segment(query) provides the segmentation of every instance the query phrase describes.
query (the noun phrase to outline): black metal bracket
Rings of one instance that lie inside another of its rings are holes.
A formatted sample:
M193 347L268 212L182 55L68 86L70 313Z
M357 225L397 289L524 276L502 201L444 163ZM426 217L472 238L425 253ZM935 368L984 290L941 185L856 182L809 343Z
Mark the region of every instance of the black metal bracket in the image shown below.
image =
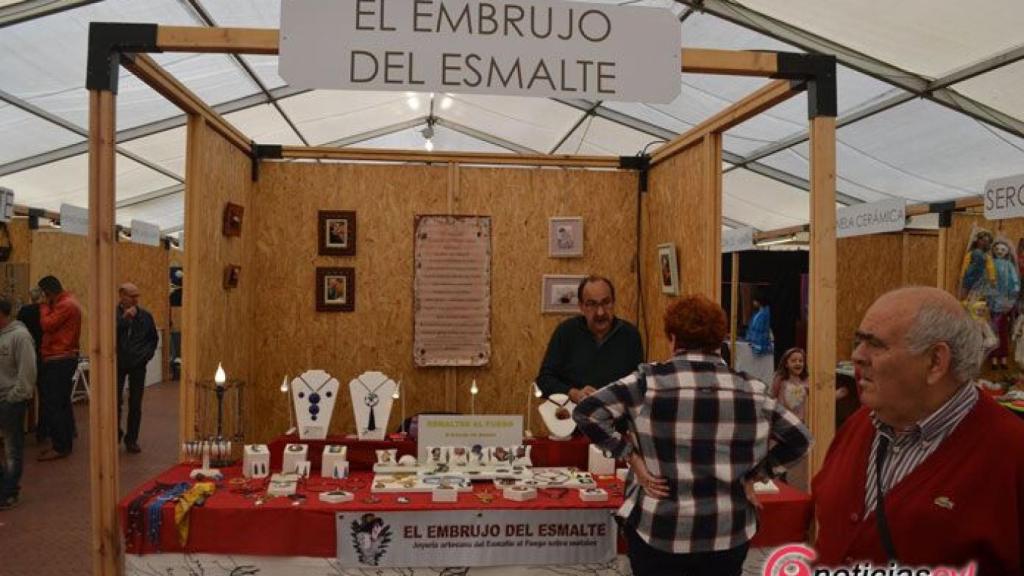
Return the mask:
M950 228L952 224L952 215L956 208L956 201L949 201L945 202L931 203L928 204L929 213L939 213L939 228Z
M639 174L639 191L642 193L648 191L648 180L651 156L648 154L644 153L639 155L629 156L620 156L619 161L619 169L637 170Z
M90 23L86 83L86 89L117 92L120 62L123 52L160 52L157 43L158 24L143 24L95 22Z
M259 180L259 164L262 159L279 159L283 158L283 149L281 145L262 145L252 142L251 147L251 154L250 154L252 166L251 178L254 182Z
M34 230L39 229L39 220L46 217L46 211L42 209L36 208L28 208L28 221L30 230Z
M773 77L787 80L806 82L808 93L808 113L810 118L823 117L837 117L837 97L836 58L832 55L779 52L777 56L777 65L778 71Z

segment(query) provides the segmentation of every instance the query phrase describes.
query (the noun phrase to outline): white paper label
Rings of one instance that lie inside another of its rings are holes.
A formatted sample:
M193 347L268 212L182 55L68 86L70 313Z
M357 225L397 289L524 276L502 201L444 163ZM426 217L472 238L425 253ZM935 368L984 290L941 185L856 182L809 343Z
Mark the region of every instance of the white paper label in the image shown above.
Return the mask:
M523 421L521 415L492 415L470 416L438 415L420 415L418 419L418 461L427 461L426 446L470 446L477 444L484 446L510 446L523 444Z

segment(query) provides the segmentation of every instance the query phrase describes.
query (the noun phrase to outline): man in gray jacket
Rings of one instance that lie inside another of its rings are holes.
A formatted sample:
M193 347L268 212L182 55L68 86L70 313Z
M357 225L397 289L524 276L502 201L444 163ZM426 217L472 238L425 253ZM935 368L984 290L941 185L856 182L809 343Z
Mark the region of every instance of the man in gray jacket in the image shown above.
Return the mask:
M19 503L24 447L24 421L28 403L33 396L37 373L35 347L32 336L22 323L11 318L12 306L11 301L0 298L0 433L4 435L5 457L0 468L0 510L11 509Z

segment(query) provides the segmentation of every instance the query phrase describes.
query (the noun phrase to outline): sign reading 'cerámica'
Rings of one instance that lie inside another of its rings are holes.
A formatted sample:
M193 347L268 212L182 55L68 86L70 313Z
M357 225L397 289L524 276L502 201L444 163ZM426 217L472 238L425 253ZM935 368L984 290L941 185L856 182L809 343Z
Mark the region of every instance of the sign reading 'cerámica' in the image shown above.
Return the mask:
M871 234L901 231L905 228L906 220L906 202L902 199L893 199L850 206L838 210L836 236L840 238Z
M677 20L668 9L567 2L556 0L356 0L337 2L318 0L291 0L282 3L279 74L293 87L310 88L476 93L670 103L679 93L681 32Z

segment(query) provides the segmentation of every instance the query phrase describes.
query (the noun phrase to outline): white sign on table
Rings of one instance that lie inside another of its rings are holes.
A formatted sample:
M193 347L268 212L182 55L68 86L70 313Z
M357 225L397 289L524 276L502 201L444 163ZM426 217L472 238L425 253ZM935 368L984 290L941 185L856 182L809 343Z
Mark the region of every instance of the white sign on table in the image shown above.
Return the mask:
M521 415L482 415L478 416L446 415L422 415L417 418L418 434L418 461L426 461L426 447L431 446L470 446L477 444L484 446L514 446L523 444L523 420Z
M592 564L607 562L615 558L617 532L610 508L535 510L471 510L384 512L377 513L349 512L336 514L336 530L338 561L341 567L403 567L444 566L478 567L482 566Z
M131 222L131 240L136 243L153 246L160 246L160 230L158 226L153 224L133 219Z
M986 183L984 197L984 215L987 220L996 220L1020 217L1024 216L1024 174L991 180Z
M853 205L839 209L837 215L836 234L837 238L901 231L905 228L906 220L906 201L902 199L892 199L876 202Z
M681 28L669 9L544 0L448 0L424 1L361 0L338 2L318 0L292 0L282 3L279 74L293 87L334 89L472 93L667 103L679 96Z
M722 231L722 253L729 253L754 249L753 228L746 227L737 229Z
M68 234L87 236L89 231L89 216L88 209L66 204L61 204L60 209L60 221L61 231Z

